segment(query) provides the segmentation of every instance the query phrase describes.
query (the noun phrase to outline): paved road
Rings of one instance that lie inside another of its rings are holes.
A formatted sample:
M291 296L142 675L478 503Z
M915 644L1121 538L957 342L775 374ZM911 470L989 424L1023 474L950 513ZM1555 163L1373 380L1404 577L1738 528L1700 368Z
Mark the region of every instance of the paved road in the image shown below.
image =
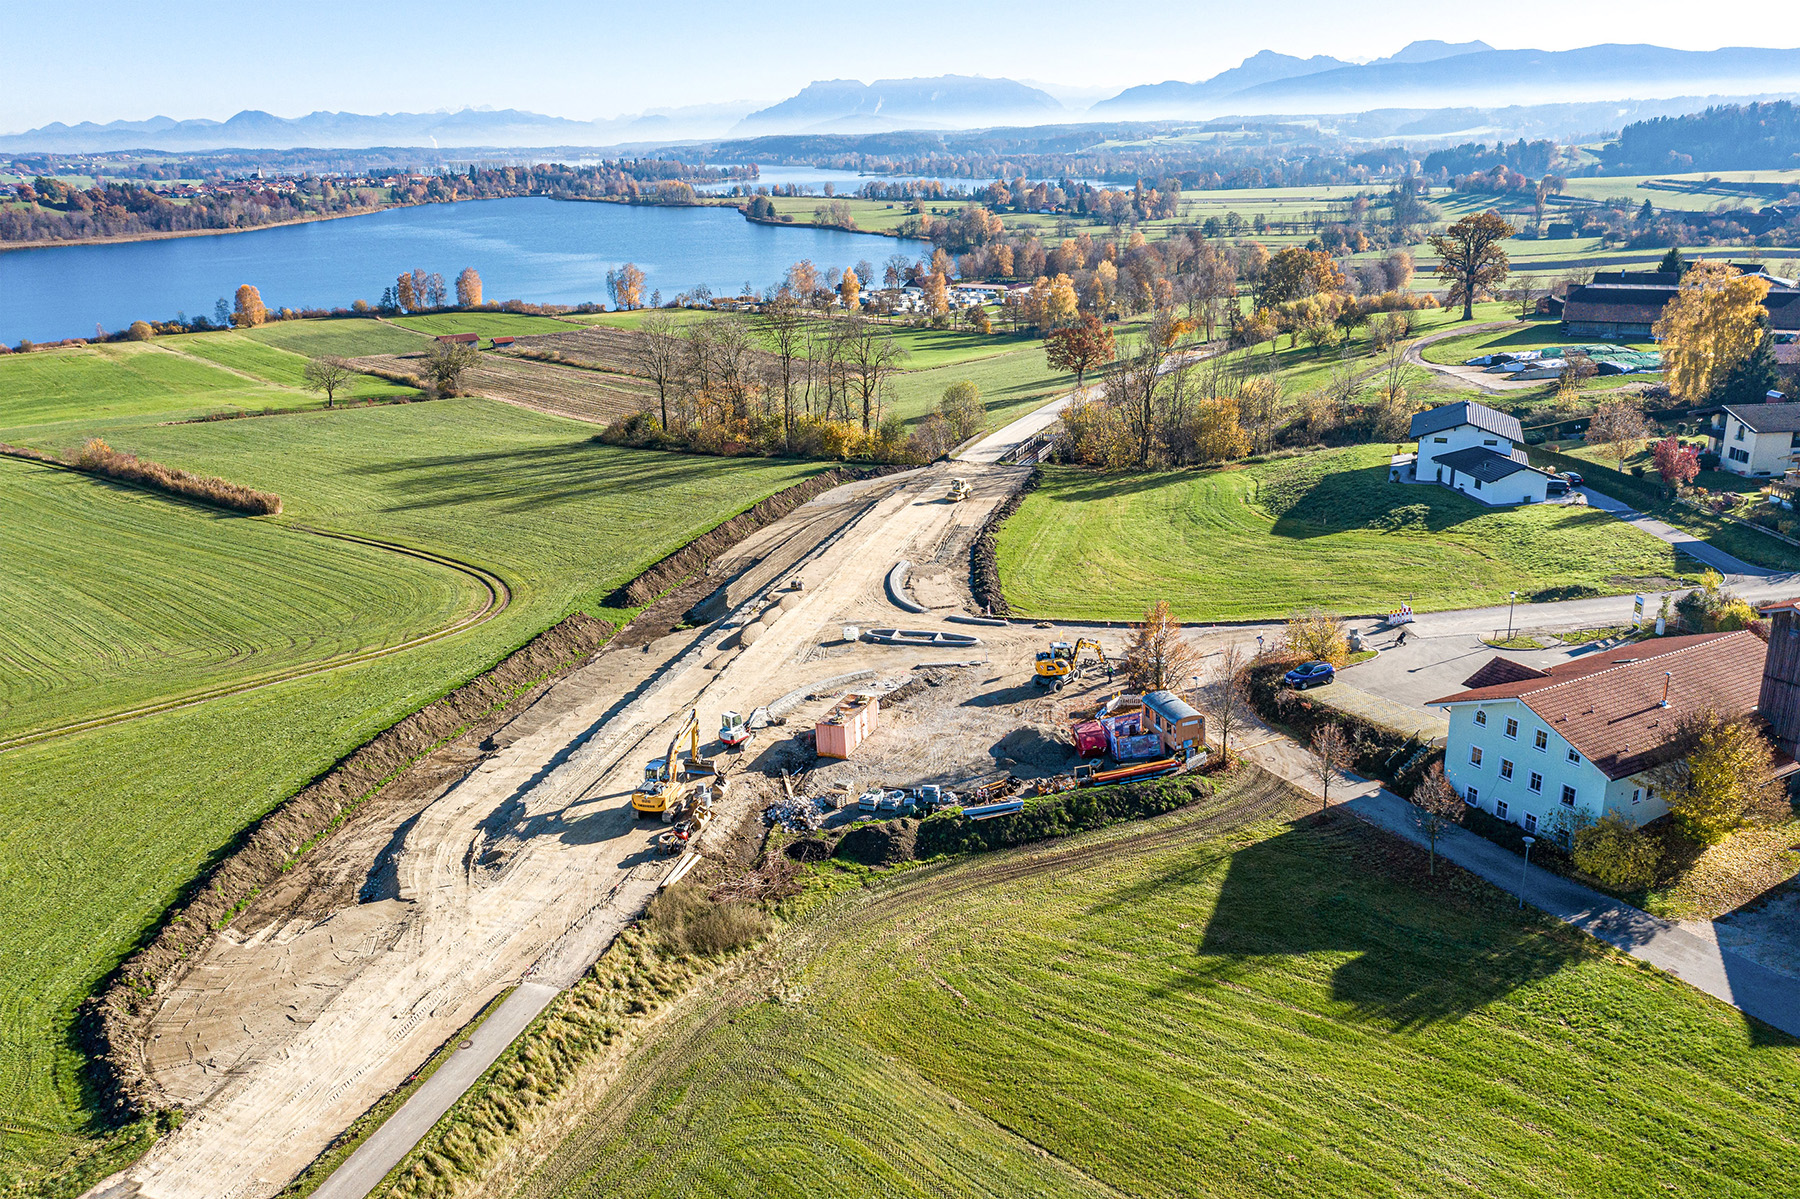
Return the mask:
M1683 553L1731 577L1765 579L1785 577L1780 572L1748 563L1714 547L1694 536L1635 510L1630 505L1586 487L1577 489L1587 498L1590 507L1605 511L1670 544Z
M465 1045L453 1052L434 1074L315 1190L313 1199L364 1199L559 993L559 988L536 983L521 983L476 1030Z
M1059 420L1062 412L1080 393L1071 392L1006 425L957 455L957 461L991 466L1010 451L1039 434Z

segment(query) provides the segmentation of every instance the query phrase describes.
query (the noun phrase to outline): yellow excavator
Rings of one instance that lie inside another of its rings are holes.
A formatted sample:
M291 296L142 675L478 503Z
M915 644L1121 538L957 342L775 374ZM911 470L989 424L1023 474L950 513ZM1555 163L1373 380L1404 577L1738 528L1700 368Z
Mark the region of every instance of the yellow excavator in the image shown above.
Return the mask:
M1072 678L1076 676L1083 651L1091 651L1102 666L1106 663L1106 655L1096 639L1083 638L1073 643L1062 641L1052 642L1047 650L1035 654L1034 683L1039 686L1059 690Z
M671 738L665 755L647 762L642 783L632 792L632 806L640 816L660 815L673 805L679 805L683 798L683 784L689 776L709 775L713 773L711 763L699 757L699 723L696 710L690 709ZM683 741L686 745L685 758L681 757Z

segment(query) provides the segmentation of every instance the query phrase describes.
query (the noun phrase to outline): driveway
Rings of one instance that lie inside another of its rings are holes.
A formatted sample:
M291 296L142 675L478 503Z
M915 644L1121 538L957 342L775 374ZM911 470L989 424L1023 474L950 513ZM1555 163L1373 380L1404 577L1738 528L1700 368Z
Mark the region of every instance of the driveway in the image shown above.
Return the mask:
M1666 542L1681 552L1707 565L1729 577L1751 579L1772 579L1784 577L1781 572L1748 563L1712 546L1693 535L1647 516L1625 503L1584 486L1578 489L1587 499L1589 506L1606 512Z

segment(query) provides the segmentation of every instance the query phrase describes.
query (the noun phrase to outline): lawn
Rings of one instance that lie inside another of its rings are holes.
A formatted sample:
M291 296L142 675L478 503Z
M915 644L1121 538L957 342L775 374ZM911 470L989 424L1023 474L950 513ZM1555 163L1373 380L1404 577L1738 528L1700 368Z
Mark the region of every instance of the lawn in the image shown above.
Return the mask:
M1025 346L1002 354L920 370L909 370L897 375L885 411L911 423L934 411L945 390L955 382L970 381L979 387L989 430L998 427L1073 389L1075 376L1054 371L1048 366L1041 342L1027 338Z
M1558 321L1546 318L1515 323L1499 329L1450 337L1423 347L1419 354L1429 362L1448 365L1459 365L1472 358L1500 351L1521 351L1579 344L1600 344L1599 340L1572 337L1562 332ZM1655 342L1617 342L1623 348L1655 350Z
M186 335L158 340L158 346L198 357L233 371L270 383L299 390L306 390L304 372L310 360L308 356L270 345L241 333L222 332ZM338 401L400 396L418 397L418 389L373 376L359 374L353 377L350 386L339 392Z
M1389 484L1386 446L1361 446L1221 470L1108 476L1067 468L1046 468L1042 482L1001 529L997 548L1004 594L1020 613L1075 619L1135 620L1158 599L1168 599L1180 620L1274 619L1315 603L1348 614L1386 613L1405 601L1422 611L1506 603L1509 591L1586 588L1588 594L1630 593L1642 578L1673 576L1693 569L1664 543L1597 510L1552 505L1496 510L1437 486Z
M328 355L355 357L387 353L400 354L420 352L426 345L424 338L395 324L370 318L336 318L332 319L281 321L246 331L246 337L309 357Z
M424 315L395 317L390 323L434 336L461 333L476 333L483 337L532 335L565 331L579 326L573 323L550 317L506 312L451 312Z
M115 1167L132 1146L133 1129L108 1140L84 1103L81 1058L71 1033L76 1006L235 833L370 736L482 670L573 609L597 611L605 593L670 551L775 490L815 474L818 464L680 457L597 445L588 426L486 400L460 399L187 425L138 424L111 432L115 444L176 465L248 481L283 495L285 515L270 519L229 518L68 475L25 504L34 556L13 576L32 585L9 599L8 646L64 647L52 660L27 661L21 687L46 720L82 701L101 706L249 668L221 648L235 636L241 653L285 662L391 637L454 610L464 597L430 570L304 536L292 526L342 530L426 548L497 572L513 590L509 609L476 628L393 656L0 754L0 1075L0 1187L13 1174L37 1179L72 1156ZM164 558L160 579L133 581L122 574L155 572L154 554ZM260 603L270 629L249 627L249 614ZM184 369L203 365L159 351ZM57 519L73 548L55 543ZM178 568L195 572L183 593Z
M1500 1197L1701 1195L1750 1199L1800 1168L1797 1045L1672 978L1636 964L1466 875L1427 877L1423 855L1343 815L1202 825L1194 810L1053 844L881 876L822 905L776 939L766 967L711 986L662 1023L515 1195L526 1197L1069 1195L1163 1197L1475 1195Z

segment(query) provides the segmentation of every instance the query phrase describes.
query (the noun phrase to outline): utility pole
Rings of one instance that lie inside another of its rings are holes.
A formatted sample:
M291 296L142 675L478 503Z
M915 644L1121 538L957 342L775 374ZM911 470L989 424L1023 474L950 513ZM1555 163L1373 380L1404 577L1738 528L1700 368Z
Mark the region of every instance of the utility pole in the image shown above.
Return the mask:
M1519 898L1519 909L1522 910L1524 903L1523 890L1528 875L1530 850L1535 841L1534 837L1527 835L1522 838L1525 848L1524 864L1522 868L1521 883Z
M1508 640L1512 640L1514 623L1514 606L1516 602L1517 590L1509 592L1509 611Z

